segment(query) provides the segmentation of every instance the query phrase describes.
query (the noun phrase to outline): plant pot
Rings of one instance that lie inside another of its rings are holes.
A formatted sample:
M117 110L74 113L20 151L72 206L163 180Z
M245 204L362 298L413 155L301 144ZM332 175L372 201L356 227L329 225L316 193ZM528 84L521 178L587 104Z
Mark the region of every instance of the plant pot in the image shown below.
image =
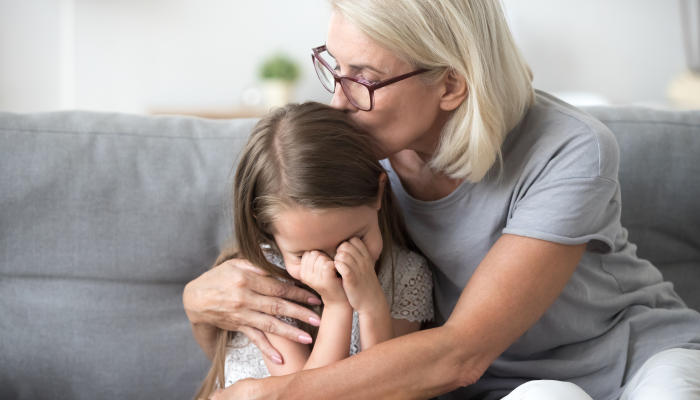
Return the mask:
M292 101L294 88L294 84L290 81L277 79L270 79L263 82L263 89L265 104L267 108L283 106L288 102Z

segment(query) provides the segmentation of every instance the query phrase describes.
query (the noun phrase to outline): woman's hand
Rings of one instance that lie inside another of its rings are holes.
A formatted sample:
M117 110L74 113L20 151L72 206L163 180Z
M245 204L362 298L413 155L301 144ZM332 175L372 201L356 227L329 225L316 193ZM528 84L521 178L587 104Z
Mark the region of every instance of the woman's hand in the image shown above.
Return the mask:
M321 304L320 300L310 292L267 276L264 272L245 261L233 259L226 262L206 272L186 285L183 295L184 308L191 323L195 338L207 356L213 359L215 344L215 328L243 332L261 351L267 357L275 362L282 359L281 354L272 347L262 332L272 333L300 343L310 343L311 339L308 334L279 320L271 315L279 315L293 318L319 326L320 317L308 309L283 299L283 298L309 304Z
M301 262L300 277L303 282L318 292L321 296L325 306L344 305L348 305L348 299L344 291L342 281L336 274L336 268L333 261L325 254L319 251L310 251L303 254Z
M375 269L375 264L364 244L359 238L354 237L348 241L341 244L338 248L335 257L335 266L342 277L342 282L345 293L351 305L360 315L373 312L375 308L379 307L383 310L388 307L384 294L378 280Z

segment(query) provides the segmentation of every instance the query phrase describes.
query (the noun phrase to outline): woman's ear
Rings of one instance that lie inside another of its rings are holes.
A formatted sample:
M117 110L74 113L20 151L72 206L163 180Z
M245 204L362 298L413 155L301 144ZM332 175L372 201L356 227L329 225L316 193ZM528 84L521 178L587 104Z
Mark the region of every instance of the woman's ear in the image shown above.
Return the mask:
M461 105L465 100L468 97L469 91L466 78L451 69L443 78L441 85L443 86L443 92L440 101L440 109L447 111L452 111Z
M382 172L379 178L379 186L377 199L374 207L378 212L381 208L381 207L384 191L386 184L386 182L388 178L386 172Z

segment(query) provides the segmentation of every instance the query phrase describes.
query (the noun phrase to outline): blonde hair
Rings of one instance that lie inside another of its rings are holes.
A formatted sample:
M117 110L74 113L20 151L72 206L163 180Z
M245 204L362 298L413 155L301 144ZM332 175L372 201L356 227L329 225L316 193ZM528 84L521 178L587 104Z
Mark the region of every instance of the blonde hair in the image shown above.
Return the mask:
M314 291L268 261L263 248L277 249L273 234L275 218L281 210L291 207L301 206L307 209L323 211L377 204L384 169L376 158L371 136L358 128L344 112L319 103L308 102L301 104L290 104L274 110L258 122L242 152L232 188L234 237L215 262L215 267L232 258L243 258L274 276L292 281L298 286ZM393 244L417 251L408 233L402 215L387 178L381 196L381 206L378 212L378 222L384 246L376 266L377 270L390 258L393 278ZM224 382L226 349L236 333L219 329L215 354L210 370L195 398L207 399L216 388L218 382ZM307 324L300 323L300 328L306 330L315 340L317 329Z
M417 68L434 70L420 77L434 84L447 73L455 73L465 77L469 96L454 112L442 131L440 144L429 165L455 179L466 179L473 182L480 181L498 160L502 161L501 147L508 132L516 126L525 112L534 102L531 71L515 42L510 31L499 0L329 0L334 13L352 24L380 46L394 53Z

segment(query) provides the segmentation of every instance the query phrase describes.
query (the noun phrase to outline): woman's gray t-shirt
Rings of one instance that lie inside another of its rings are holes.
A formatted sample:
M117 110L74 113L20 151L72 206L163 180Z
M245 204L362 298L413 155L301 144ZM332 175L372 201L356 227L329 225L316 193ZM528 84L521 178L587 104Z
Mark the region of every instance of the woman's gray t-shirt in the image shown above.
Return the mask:
M430 202L417 201L406 193L388 161L383 162L405 217L409 232L433 268L436 321L440 325L450 316L463 289L481 261L502 234L518 235L571 245L589 243L576 271L556 301L540 319L496 360L477 383L440 397L444 399L498 399L528 380L549 379L569 381L578 385L594 399L618 399L625 384L649 357L660 351L671 348L700 349L700 314L688 309L653 265L636 257L636 246L627 241L627 231L620 224L621 197L618 179L619 151L613 134L601 123L589 115L553 97L538 91L535 102L515 129L509 133L502 147L504 161L500 175L496 169L479 183L466 182L445 198Z

